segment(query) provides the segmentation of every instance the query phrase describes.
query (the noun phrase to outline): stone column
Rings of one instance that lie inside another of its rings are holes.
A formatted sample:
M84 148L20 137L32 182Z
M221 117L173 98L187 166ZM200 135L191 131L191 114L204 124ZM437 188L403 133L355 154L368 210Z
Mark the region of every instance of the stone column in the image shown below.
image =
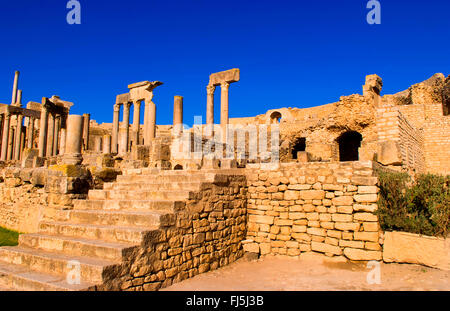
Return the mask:
M53 151L54 135L55 121L55 117L53 113L50 113L48 116L48 123L47 142L47 146L46 153L47 157L49 157L53 156Z
M13 86L12 97L11 105L15 105L15 104L17 100L17 95L18 83L20 71L16 71L15 74L14 82Z
M27 136L27 147L28 149L32 149L33 148L34 130L34 122L35 122L34 118L30 118L32 117L28 118Z
M61 128L60 135L60 151L60 155L64 155L65 154L66 142L66 130L65 128Z
M150 101L149 105L148 125L148 131L147 129L148 140L149 142L153 140L155 138L156 134L156 105L151 101Z
M213 133L214 117L214 98L215 88L217 88L213 85L208 85L207 88L207 104L206 121L207 129L206 136L211 137Z
M126 130L123 128L121 128L119 132L119 147L118 145L119 150L118 153L122 155L126 153L127 152L126 148L127 144L127 139Z
M69 115L67 119L67 128L66 143L66 147L63 159L64 163L69 164L76 165L81 164L82 160L81 151L82 151L83 129L84 124L83 116L79 115Z
M130 112L130 103L125 103L124 106L124 111L123 118L125 138L123 138L126 143L125 150L125 152L128 152L129 148L129 130Z
M102 150L104 154L108 154L111 153L111 136L109 135L104 135L103 138L103 143Z
M8 139L8 147L7 156L7 160L12 160L13 153L14 149L14 145L13 145L15 134L14 136L15 130L15 128L14 127L10 125L10 127ZM17 115L12 115L11 118L12 122L14 120L17 120Z
M18 107L22 107L22 90L18 90L17 92L16 105Z
M15 133L14 144L14 160L20 160L21 139L22 129L23 115L18 115L17 118L17 124Z
M10 127L10 120L11 116L8 111L4 116L3 130L2 134L2 142L1 151L0 160L5 161L6 161L8 149L8 142Z
M59 144L59 138L61 123L61 116L56 116L55 119L54 133L53 138L54 136L53 143L53 154L51 155L55 156L59 154L58 150Z
M45 157L46 153L47 136L48 126L48 115L49 113L47 108L43 105L42 105L40 122L39 131L39 157Z
M183 129L183 97L181 96L175 96L174 99L174 106L173 125L173 129L174 127L173 134L176 136L180 135Z
M89 132L90 118L90 114L83 114L83 131L82 135L83 141L83 148L84 150L88 150L89 148Z
M113 124L111 141L112 149L111 147L111 152L114 153L118 153L118 143L119 127L120 107L120 105L119 104L115 104L114 107Z
M94 145L94 151L97 152L102 152L102 137L98 136L95 136Z
M225 142L227 141L227 127L229 120L229 94L228 92L230 83L224 81L221 85L221 116L220 116L222 132L222 141Z
M133 122L133 139L134 145L140 145L139 139L140 123L140 111L141 101L139 100L134 103Z

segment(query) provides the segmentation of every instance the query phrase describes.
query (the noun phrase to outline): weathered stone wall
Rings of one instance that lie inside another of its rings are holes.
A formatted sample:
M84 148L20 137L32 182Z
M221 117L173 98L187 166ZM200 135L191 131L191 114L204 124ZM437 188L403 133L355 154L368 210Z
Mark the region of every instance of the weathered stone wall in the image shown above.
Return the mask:
M441 104L437 104L433 105L428 105L426 111L427 121L424 127L424 150L426 162L426 168L428 172L440 174L450 174L450 115L446 116L443 115L443 109Z
M373 162L363 162L331 163L284 163L277 171L256 171L248 174L248 230L244 248L248 251L263 254L277 254L297 256L302 252L313 251L323 253L329 256L338 256L343 255L352 260L381 260L382 254L381 249L382 237L377 216L373 214L377 207L377 178L373 176Z
M403 167L418 172L425 172L424 143L424 136L423 131L412 126L399 110L397 106L395 107L385 107L377 109L377 122L378 142L381 143L389 141L397 143L399 155L402 162Z
M155 290L166 287L198 274L224 266L240 258L244 253L241 242L245 238L246 226L246 176L219 175L213 183L204 183L200 191L195 193L188 201L185 206L179 208L175 213L163 221L159 230L150 232L140 247L136 247L126 255L126 261L119 267L114 268L108 275L109 279L99 290L130 290L134 291L149 290Z
M39 222L43 220L51 220L56 218L59 211L65 208L71 207L73 199L81 199L86 198L86 194L81 194L81 192L87 192L86 183L80 182L80 172L67 172L67 166L55 166L51 169L43 168L33 169L5 168L0 171L0 226L24 233L30 233L37 232ZM70 177L71 174L79 175L78 177Z

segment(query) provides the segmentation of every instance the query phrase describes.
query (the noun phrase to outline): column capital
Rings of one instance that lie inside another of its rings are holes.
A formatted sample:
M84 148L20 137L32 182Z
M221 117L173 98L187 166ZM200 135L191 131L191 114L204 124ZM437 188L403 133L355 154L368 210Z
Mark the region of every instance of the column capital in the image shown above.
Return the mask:
M206 90L207 88L207 95L213 95L215 91L216 87L215 85L207 85Z
M221 86L221 90L224 91L228 91L230 84L229 82L223 82L219 85Z
M115 112L119 112L120 110L120 108L122 104L114 104L114 110Z

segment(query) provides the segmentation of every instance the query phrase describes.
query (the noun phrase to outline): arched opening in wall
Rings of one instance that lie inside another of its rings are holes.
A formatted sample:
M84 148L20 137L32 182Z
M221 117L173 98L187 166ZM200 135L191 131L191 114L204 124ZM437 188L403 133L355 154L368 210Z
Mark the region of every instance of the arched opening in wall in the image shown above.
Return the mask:
M362 136L361 134L355 131L350 131L342 134L337 140L339 147L339 161L359 161L359 147L361 146Z
M292 159L296 159L298 158L297 153L302 151L302 152L306 150L306 138L298 138L293 146L291 151L292 155Z
M183 170L183 166L179 164L178 164L174 166L173 170Z
M281 120L282 116L280 112L276 111L274 112L270 115L270 120L271 124L277 124L281 122Z

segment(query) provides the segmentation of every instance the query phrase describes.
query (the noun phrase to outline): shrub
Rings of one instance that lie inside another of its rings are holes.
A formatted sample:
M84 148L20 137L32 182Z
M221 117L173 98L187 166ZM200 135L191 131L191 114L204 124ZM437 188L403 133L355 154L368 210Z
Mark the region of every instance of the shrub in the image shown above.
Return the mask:
M0 227L0 246L14 246L18 244L18 240L19 234L18 232L10 230Z
M379 170L378 172L380 192L377 215L379 216L381 226L383 230L392 230L409 232L433 236L442 236L446 237L450 230L450 176L445 176L429 174L418 175L414 181L407 173L390 172Z

